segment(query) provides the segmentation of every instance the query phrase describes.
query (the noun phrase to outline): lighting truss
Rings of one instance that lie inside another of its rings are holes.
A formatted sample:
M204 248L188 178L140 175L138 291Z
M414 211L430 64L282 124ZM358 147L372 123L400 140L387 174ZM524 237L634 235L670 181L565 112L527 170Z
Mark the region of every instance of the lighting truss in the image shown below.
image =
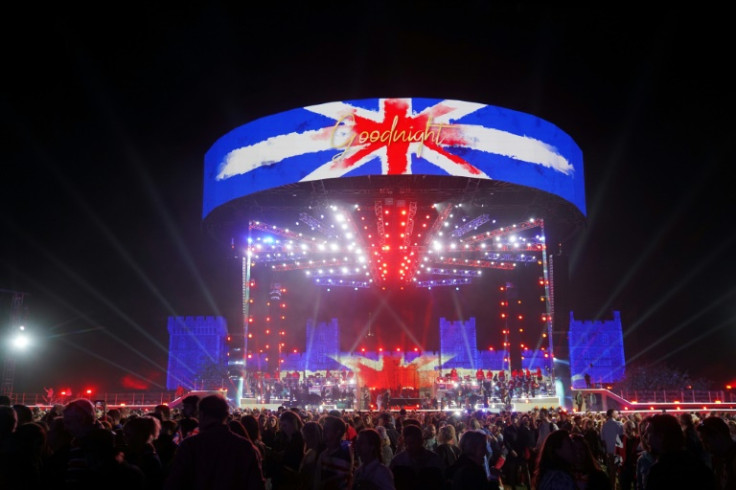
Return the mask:
M475 217L460 204L424 204L416 200L377 198L368 207L329 204L316 213L299 212L295 229L259 221L251 221L249 247L254 266L265 266L276 272L305 271L318 286L365 288L374 286L411 285L418 287L456 286L470 284L486 269L513 270L521 266L541 265L546 248L542 219L531 219L499 227L487 212Z

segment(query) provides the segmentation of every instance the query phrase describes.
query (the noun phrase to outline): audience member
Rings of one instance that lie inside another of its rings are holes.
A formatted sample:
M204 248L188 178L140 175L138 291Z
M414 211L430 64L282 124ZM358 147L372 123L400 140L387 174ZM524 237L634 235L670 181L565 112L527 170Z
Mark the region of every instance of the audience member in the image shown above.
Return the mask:
M575 459L575 449L567 431L563 430L558 430L550 433L545 440L537 460L533 483L533 487L537 490L577 490L577 486L572 474L573 466Z
M356 442L356 451L360 461L360 466L355 470L353 489L358 490L370 489L373 490L395 490L394 479L392 472L388 467L381 463L380 454L382 442L380 436L376 430L368 428L362 430L358 435Z
M171 470L165 484L165 489L176 490L184 488L206 489L213 488L221 489L232 488L265 489L265 483L258 451L249 440L232 432L226 424L229 412L227 401L221 395L208 395L198 403L199 417L199 433L182 440L175 455Z
M354 458L353 449L349 441L344 440L347 424L339 417L328 415L323 418L323 432L325 447L318 459L314 479L314 489L318 490L325 489L347 489L351 488L353 478Z
M488 454L489 448L486 435L482 432L474 430L465 432L461 437L459 445L461 454L457 461L446 470L445 477L449 483L452 490L478 489L488 489L503 490L503 486L496 473L490 478L487 472L485 464Z
M615 487L617 473L618 471L616 460L617 447L621 446L621 442L623 437L623 425L619 420L620 415L618 410L612 409L608 409L606 415L606 422L601 426L600 438L604 445L605 449L605 463L606 469L612 488Z
M697 427L697 431L702 441L704 448L711 457L712 469L717 485L720 490L731 490L736 489L736 443L731 436L729 426L722 418L715 416L711 416L704 419Z
M411 423L403 425L402 434L404 449L394 456L389 467L394 475L396 488L400 490L407 488L420 488L424 489L441 488L443 479L441 467L442 462L438 454L425 448L423 444L422 429Z
M655 458L655 462L651 467L646 485L646 490L661 490L677 488L696 488L704 490L711 490L717 488L713 472L698 458L685 450L685 439L677 418L668 414L659 414L653 416L647 427L648 438L651 451Z

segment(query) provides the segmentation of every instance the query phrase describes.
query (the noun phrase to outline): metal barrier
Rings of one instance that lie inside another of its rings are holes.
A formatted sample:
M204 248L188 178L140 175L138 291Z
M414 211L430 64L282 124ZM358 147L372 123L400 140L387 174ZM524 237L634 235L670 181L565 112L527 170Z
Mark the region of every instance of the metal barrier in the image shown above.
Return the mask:
M81 398L88 399L93 402L103 402L106 406L113 407L119 407L124 406L131 407L154 406L161 404L171 404L177 397L175 392L132 392L85 394L77 396L55 396L48 398L45 394L39 393L15 393L10 396L11 404L20 404L32 407L48 407L59 404L63 405L74 399Z

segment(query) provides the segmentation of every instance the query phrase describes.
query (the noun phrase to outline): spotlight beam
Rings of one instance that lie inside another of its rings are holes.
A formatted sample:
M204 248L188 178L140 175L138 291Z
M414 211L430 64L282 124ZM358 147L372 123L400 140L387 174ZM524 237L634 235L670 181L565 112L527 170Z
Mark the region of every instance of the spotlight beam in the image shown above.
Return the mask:
M661 336L655 341L649 344L635 355L629 358L629 363L634 361L666 340L676 334L685 327L690 326L693 322L724 302L736 294L736 287L724 294L716 300L672 329L666 334Z
M633 324L624 332L623 337L625 338L638 328L668 300L677 292L683 288L689 281L715 260L716 260L721 252L726 249L730 249L732 243L736 240L736 236L732 236L730 239L722 243L710 254L689 270L687 274L656 303L651 307Z

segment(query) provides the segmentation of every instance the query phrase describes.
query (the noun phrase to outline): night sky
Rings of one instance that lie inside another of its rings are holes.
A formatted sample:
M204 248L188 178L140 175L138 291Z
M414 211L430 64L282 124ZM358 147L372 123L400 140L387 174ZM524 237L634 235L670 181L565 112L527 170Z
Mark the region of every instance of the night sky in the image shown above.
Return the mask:
M655 13L567 10L516 2L496 4L474 1L451 7L428 7L422 3L371 2L358 8L339 3L264 6L235 9L216 5L122 7L113 15L67 9L6 19L1 99L3 170L0 174L0 290L24 292L24 321L37 342L16 362L15 391L39 392L45 387L117 391L138 386L158 391L165 385L168 339L165 320L172 315L224 315L234 327L240 312L239 266L227 242L212 235L201 221L204 153L221 135L256 118L315 103L377 97L429 97L480 102L529 113L553 123L571 136L583 151L588 213L584 226L562 246L570 262L570 303L576 319L610 319L614 310L622 312L626 358L635 362L662 362L714 381L714 388L736 379L736 273L732 158L734 93L730 62L733 57L725 16L668 9ZM8 328L11 294L0 294L0 324ZM468 293L463 306L470 315L484 297ZM312 301L305 293L294 305Z

